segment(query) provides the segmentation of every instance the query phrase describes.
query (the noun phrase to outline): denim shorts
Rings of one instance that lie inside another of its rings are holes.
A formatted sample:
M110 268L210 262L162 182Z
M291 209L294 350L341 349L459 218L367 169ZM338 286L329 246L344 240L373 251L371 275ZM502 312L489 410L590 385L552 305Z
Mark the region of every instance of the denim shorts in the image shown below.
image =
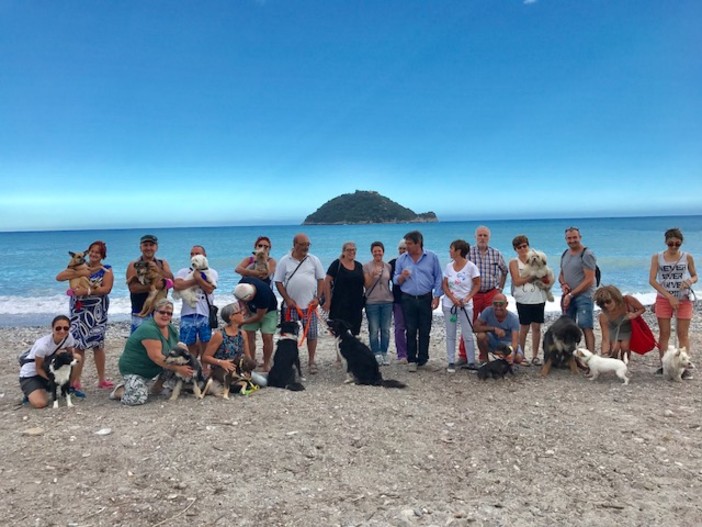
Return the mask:
M594 303L591 297L584 294L580 294L572 298L566 313L567 316L574 320L581 329L593 329L594 325L594 316L593 318Z
M200 342L205 343L210 341L212 334L212 330L209 325L209 318L206 316L197 314L188 315L182 316L180 320L179 340L187 345L191 345L196 343L199 337Z

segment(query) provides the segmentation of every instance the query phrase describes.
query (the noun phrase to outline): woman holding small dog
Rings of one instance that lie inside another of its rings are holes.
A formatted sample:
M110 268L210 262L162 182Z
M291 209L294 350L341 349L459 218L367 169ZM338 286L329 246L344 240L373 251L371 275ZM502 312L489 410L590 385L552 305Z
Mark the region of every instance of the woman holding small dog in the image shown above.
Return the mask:
M517 311L519 316L520 329L519 334L519 345L524 351L527 337L531 329L532 358L530 363L538 367L541 363L538 357L541 337L541 327L544 322L545 307L547 299L547 292L533 284L535 278L521 276L527 264L527 258L530 248L528 237L524 235L518 235L512 241L513 248L517 253L517 258L512 259L509 264L510 275L512 284L511 293L516 302ZM525 361L524 365L529 367L529 363Z
M254 243L252 256L248 256L243 259L235 269L235 272L243 277L257 278L263 281L271 287L271 277L274 275L276 267L276 260L269 256L272 248L272 244L269 238L265 236L259 236ZM267 271L257 268L255 256L262 251L267 262Z
M649 274L649 283L657 292L655 307L660 333L659 338L659 351L661 358L668 349L671 332L671 320L675 315L676 321L676 331L678 339L678 348L686 347L689 351L689 331L693 310L693 302L694 294L691 288L698 280L692 255L680 250L684 239L680 228L671 228L665 232L664 237L667 250L652 255ZM690 377L688 372L683 378ZM658 373L663 373L661 368Z
M115 386L110 380L106 379L105 372L106 357L104 345L108 319L109 295L114 285L114 277L111 265L102 263L107 254L107 248L105 242L97 240L89 246L87 270L66 269L57 275L56 281L67 281L84 276L90 280L90 286L86 289L76 288L70 298L71 333L77 342L76 348L82 359L75 368L76 375L72 385L78 396L81 388L80 381L85 353L86 349L92 349L98 380L97 388L106 389L111 389Z
M625 354L628 362L631 354L630 343L632 332L631 321L645 312L645 307L634 297L630 295L622 295L619 289L611 285L597 288L594 297L595 302L600 308L599 322L601 330L601 355L623 360Z
M70 333L70 319L64 315L59 315L54 318L51 324L52 332L38 339L33 345L26 357L22 359L19 379L21 389L26 399L33 408L45 408L49 403L49 396L48 391L49 387L48 364L52 357L57 353L70 352L80 363L81 357L76 348L76 341ZM76 372L76 368L74 367L73 376Z
M249 351L248 343L240 327L244 320L244 313L243 308L239 302L234 302L223 307L219 314L226 325L218 331L214 332L201 359L205 367L219 367L228 372L234 371L236 361L243 355L252 358Z
M110 395L110 399L121 400L122 404L132 406L146 403L149 395L149 385L152 379L159 375L165 370L173 371L184 377L193 377L193 369L187 365L168 364L165 360L165 355L178 344L178 329L171 323L174 309L173 303L165 298L157 301L154 306L153 317L145 320L128 338L118 364L124 381L118 383ZM151 388L151 394L158 394L162 386L160 379Z

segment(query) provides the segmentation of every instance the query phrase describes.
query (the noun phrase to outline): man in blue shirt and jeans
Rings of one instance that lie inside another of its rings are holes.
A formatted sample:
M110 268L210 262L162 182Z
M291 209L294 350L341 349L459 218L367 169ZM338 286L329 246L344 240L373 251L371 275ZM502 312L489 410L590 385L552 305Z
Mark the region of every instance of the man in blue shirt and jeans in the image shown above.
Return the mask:
M408 368L409 372L416 372L418 366L423 366L429 359L429 345L433 311L438 307L442 289L442 272L439 260L436 254L423 248L423 235L418 231L411 231L404 236L407 252L397 258L393 283L400 287L402 294L402 308L405 320L407 340Z

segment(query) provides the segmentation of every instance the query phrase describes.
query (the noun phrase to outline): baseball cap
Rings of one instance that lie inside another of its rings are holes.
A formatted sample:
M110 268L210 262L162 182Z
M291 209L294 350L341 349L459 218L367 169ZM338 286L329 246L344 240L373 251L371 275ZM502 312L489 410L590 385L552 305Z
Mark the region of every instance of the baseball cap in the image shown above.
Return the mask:
M148 234L141 236L140 243L151 242L155 244L159 243L158 242L158 238L155 235L149 234Z

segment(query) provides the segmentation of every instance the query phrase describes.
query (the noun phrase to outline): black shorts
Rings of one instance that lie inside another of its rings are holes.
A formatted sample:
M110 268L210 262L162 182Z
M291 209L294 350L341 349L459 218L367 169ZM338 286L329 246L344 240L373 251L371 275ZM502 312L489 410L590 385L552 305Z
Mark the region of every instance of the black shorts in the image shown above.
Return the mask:
M48 391L48 380L38 375L31 377L20 378L20 386L23 393L27 397L33 392L40 389Z
M519 321L520 325L529 325L532 323L537 323L544 324L544 319L545 303L535 304L524 304L518 303L516 304L519 317Z

